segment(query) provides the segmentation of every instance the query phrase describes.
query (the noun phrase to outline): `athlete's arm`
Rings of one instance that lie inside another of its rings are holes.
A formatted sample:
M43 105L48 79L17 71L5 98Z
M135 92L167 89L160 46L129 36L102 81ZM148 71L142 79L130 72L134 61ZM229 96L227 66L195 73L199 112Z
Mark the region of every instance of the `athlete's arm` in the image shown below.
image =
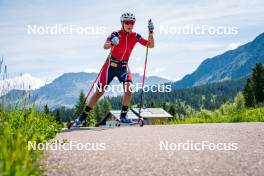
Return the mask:
M154 36L153 38L154 25L152 21L153 20L149 20L148 25L149 32L148 43L148 47L150 48L154 48Z
M148 24L149 33L148 40L145 39L140 36L142 35L136 34L136 38L137 37L139 43L143 45L144 46L148 46L148 48L154 48L154 38L153 36L154 26L151 20L150 20Z
M154 32L150 33L149 34L148 40L147 40L142 37L140 36L142 35L136 34L136 36L137 38L139 43L144 46L148 46L148 48L154 48L154 40L153 33Z
M148 47L150 48L154 48L154 41L153 32L151 33L149 33L148 42Z

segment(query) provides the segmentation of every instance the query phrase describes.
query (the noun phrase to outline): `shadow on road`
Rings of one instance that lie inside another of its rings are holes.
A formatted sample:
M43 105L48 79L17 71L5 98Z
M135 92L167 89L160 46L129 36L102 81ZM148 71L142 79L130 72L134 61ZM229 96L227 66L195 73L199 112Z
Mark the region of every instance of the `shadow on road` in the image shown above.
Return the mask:
M88 130L93 131L101 131L113 129L115 128L111 127L75 127L70 129L65 128L61 130L63 131L61 133L76 131Z

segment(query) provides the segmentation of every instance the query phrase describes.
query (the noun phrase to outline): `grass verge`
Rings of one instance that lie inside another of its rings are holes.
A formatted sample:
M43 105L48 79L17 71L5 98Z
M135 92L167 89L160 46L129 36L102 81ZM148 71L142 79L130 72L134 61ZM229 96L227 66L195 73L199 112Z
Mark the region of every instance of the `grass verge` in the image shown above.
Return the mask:
M38 143L42 142L43 143L52 138L61 130L61 125L57 123L52 115L39 112L33 107L28 110L24 108L7 111L0 109L0 175L6 176L9 175L41 175L42 171L40 167L40 160L42 156L43 152L38 150L28 150L28 141L34 142L35 141Z

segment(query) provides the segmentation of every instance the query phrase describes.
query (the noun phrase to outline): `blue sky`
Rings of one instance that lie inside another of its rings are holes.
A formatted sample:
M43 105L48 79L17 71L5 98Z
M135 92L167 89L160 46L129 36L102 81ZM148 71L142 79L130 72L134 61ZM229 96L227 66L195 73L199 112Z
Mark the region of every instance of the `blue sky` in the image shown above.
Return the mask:
M213 1L207 0L179 1L161 1L147 0L129 1L57 0L30 0L26 1L12 0L0 0L0 55L4 55L10 77L18 76L21 73L26 73L46 81L50 81L62 74L68 72L94 71L99 70L105 59L109 51L103 50L103 44L106 38L111 32L120 28L120 23L119 19L121 14L128 11L133 13L137 16L137 20L134 30L139 33L144 37L147 37L147 23L148 19L152 19L156 27L155 36L156 47L150 50L149 55L148 74L162 76L173 80L177 80L194 71L204 59L209 58L222 53L227 50L248 42L264 31L264 1L260 0L253 0L249 1L243 0L217 0ZM51 26L56 24L60 24L64 26L74 25L84 27L90 27L94 29L103 28L100 33L85 35L74 34L70 35L36 35L28 34L28 25ZM170 29L192 25L196 26L207 25L212 27L223 26L237 28L237 34L210 35L207 33L201 35L166 32L162 30L166 25ZM135 48L130 59L130 65L132 72L142 72L145 54L145 49L138 44Z

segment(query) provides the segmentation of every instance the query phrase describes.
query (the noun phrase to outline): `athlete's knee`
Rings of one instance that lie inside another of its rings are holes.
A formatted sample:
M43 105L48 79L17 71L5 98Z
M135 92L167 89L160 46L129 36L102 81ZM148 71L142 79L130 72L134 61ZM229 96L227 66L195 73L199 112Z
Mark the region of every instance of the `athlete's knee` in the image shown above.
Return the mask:
M104 91L97 90L94 95L97 97L101 97L104 93Z
M133 88L131 83L129 82L127 82L125 83L123 89L124 87L124 92L130 94L132 94L132 88Z
M128 90L129 91L125 91L125 96L129 98L132 98L132 91Z

